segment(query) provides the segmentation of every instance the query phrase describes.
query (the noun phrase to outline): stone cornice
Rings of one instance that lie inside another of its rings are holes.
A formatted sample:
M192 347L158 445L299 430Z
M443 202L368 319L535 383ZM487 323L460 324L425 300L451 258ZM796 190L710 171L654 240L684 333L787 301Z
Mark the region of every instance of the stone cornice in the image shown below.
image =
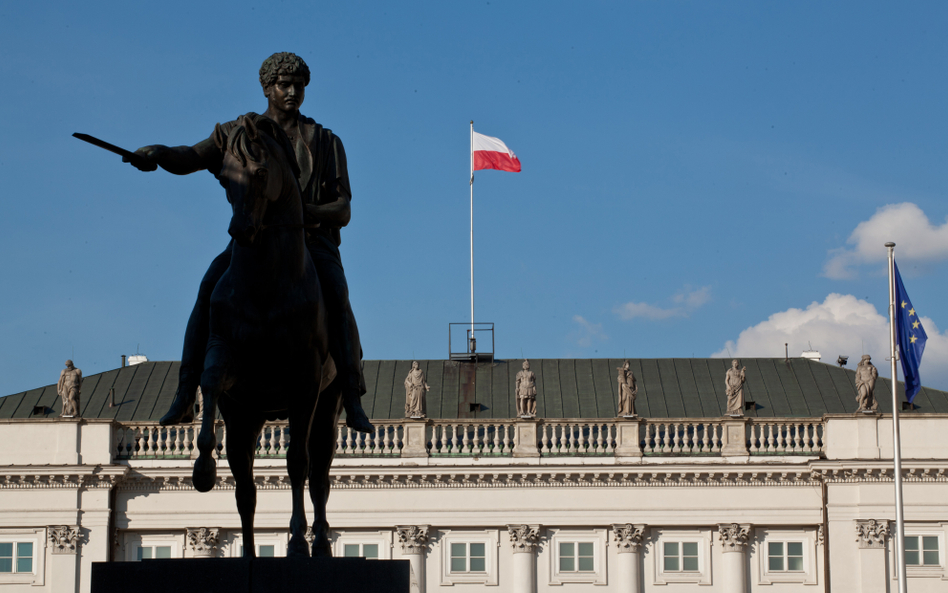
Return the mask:
M90 489L103 488L108 489L119 483L128 471L128 468L120 466L9 466L0 468L0 489L37 489L60 488L83 488Z

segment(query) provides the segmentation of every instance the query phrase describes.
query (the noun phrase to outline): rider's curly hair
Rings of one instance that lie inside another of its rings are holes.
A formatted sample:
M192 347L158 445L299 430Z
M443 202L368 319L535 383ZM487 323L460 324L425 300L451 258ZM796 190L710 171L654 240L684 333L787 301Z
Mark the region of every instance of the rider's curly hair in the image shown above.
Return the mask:
M297 75L303 76L304 80L304 85L308 85L310 81L310 71L303 59L293 53L287 52L279 52L273 54L264 61L259 71L259 79L262 86L265 89L274 84L279 76L284 75L290 76Z

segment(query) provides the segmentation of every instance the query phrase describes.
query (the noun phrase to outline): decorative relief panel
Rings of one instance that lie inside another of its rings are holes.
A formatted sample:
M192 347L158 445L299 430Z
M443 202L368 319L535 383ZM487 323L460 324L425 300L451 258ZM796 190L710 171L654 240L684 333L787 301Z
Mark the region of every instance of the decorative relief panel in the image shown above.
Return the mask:
M186 528L186 539L188 547L195 557L214 557L219 544L219 529L215 528L205 528Z
M617 548L618 553L637 552L642 544L645 533L646 525L620 524L613 524L612 527Z
M427 545L429 538L429 526L425 525L421 526L397 526L396 528L399 541L402 547L402 552L408 554L423 554L426 550Z
M751 525L745 524L729 523L731 524L719 524L718 527L719 540L722 544L724 552L741 552L749 539Z
M511 544L514 552L532 552L539 542L539 525L531 525L521 524L519 525L509 525L507 526Z
M889 535L889 525L888 521L878 521L874 519L866 520L855 520L856 538L860 549L885 548L886 541Z
M49 544L54 554L76 554L79 543L79 529L75 526L50 526L48 529L48 538Z

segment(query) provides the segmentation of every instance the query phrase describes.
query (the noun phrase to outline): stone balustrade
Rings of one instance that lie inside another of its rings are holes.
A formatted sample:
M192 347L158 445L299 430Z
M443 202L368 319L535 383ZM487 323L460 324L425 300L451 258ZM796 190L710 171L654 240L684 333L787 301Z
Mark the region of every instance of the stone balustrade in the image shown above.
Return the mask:
M716 418L712 419L661 419L573 420L569 419L429 420L396 420L374 421L376 433L361 434L340 423L337 428L336 455L342 457L537 457L596 456L601 457L779 455L822 456L825 442L826 419L745 419ZM194 454L199 424L163 428L154 422L115 422L114 454L120 459L191 458ZM285 457L290 440L290 431L287 422L266 423L258 441L257 458ZM223 455L227 437L224 425L218 422L218 456Z

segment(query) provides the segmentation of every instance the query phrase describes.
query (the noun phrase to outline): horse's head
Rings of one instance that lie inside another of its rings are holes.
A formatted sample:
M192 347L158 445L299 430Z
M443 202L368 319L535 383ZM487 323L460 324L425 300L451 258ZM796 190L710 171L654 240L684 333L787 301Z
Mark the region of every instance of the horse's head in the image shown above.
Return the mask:
M261 229L268 206L287 194L287 184L295 184L295 156L283 130L270 120L249 115L239 117L237 126L225 137L219 125L215 129L214 139L223 154L222 168L218 177L225 188L228 200L232 204L233 214L228 232L239 245L246 246L252 244L257 233Z

